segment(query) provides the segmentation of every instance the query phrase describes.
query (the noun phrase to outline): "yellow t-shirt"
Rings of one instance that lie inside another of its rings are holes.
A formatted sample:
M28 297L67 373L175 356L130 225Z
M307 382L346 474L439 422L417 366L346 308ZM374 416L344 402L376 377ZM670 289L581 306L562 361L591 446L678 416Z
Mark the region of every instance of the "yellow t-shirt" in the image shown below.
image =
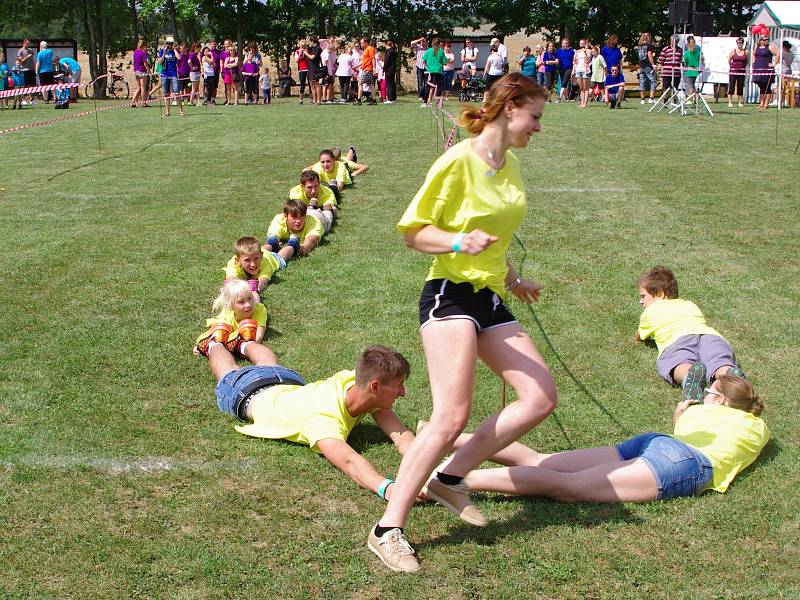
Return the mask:
M277 236L281 242L286 242L291 234L297 234L302 244L308 236L315 236L322 238L324 234L324 230L322 225L318 219L312 215L306 215L303 231L295 233L289 230L283 213L278 213L273 219L268 229L268 236L273 235Z
M344 370L337 373L327 379L303 386L291 385L279 385L265 388L253 397L251 405L254 423L235 427L239 432L252 437L275 439L284 439L309 446L316 452L321 452L316 444L319 440L332 438L346 441L352 429L360 422L364 415L352 417L347 410L345 400L346 393L355 383L355 371Z
M245 280L254 279L259 279L263 277L270 279L273 274L280 269L279 263L274 253L266 252L262 257L259 271L254 276L248 273L236 262L236 254L230 259L224 268L226 279L241 279Z
M716 330L708 326L702 312L693 302L680 299L657 299L641 313L638 331L640 339L645 340L653 336L660 354L671 344L680 337L686 335L703 335L708 334L722 337Z
M358 163L347 159L340 158L336 163L344 165L347 172L348 180L348 185L353 183L353 179L352 172L358 168Z
M747 412L722 405L693 405L688 408L675 424L674 437L692 446L707 456L714 469L712 490L724 493L736 475L754 461L769 440L770 433L763 419Z
M197 338L196 344L207 335L210 328L214 325L220 323L226 323L232 326L232 330L229 336L230 339L235 338L238 333L238 322L235 317L232 309L227 308L222 310L217 316L210 318L206 320L206 331ZM261 302L255 305L251 318L257 321L259 327L266 327L268 315L265 307Z
M326 172L319 161L311 169L318 174L322 183L329 183L333 180L343 183L345 185L351 185L352 181L349 170L345 164L340 161L335 161L332 173Z
M332 190L326 186L320 184L319 193L317 200L320 207L329 204L334 206L337 204L335 196ZM310 202L306 195L303 186L298 184L289 191L289 199L300 200L307 204Z
M424 183L405 212L397 226L401 233L429 224L454 234L479 229L499 237L498 241L476 256L457 253L436 254L426 280L445 278L455 283L470 282L476 290L486 287L505 298L505 280L507 273L506 252L515 231L523 220L526 210L526 199L517 159L511 152L506 152L504 167L493 176L486 175L490 168L471 148L471 141L467 139L454 146L439 158L430 169Z

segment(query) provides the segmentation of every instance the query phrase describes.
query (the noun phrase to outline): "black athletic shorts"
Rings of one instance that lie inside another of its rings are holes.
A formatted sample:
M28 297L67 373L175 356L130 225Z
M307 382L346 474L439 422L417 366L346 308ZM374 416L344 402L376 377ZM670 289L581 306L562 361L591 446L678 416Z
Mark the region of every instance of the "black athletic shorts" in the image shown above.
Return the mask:
M435 279L426 282L421 294L419 303L420 319L420 328L434 321L457 319L467 319L473 322L478 332L515 322L515 318L510 312L499 296L488 288L483 288L475 292L471 283L454 283L446 279Z

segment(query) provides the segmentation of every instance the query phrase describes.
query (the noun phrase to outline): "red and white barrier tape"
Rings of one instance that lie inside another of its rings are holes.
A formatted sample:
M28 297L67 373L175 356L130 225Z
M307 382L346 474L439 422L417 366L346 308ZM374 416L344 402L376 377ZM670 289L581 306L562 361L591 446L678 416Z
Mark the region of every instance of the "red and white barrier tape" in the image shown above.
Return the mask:
M37 86L17 88L10 90L0 91L0 99L23 95L70 88L74 88L79 87L80 83L67 83L65 84L54 84L42 86Z
M73 113L45 120L21 125L1 130L0 129L0 134L3 134L50 124L89 115L99 112L129 106L129 103L125 102L100 108L93 110L84 111L77 113Z

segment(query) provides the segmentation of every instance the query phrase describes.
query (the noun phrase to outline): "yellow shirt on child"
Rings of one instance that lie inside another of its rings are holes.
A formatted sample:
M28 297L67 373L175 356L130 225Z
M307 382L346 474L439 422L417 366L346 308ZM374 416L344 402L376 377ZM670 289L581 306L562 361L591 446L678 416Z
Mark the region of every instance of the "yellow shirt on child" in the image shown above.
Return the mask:
M355 383L355 372L346 370L337 373L327 379L303 386L289 385L278 385L265 388L256 393L251 404L253 423L235 427L239 432L252 437L275 439L283 439L309 446L313 450L319 453L318 441L324 439L337 439L346 441L352 429L360 422L364 415L352 417L346 409L346 393Z
M259 279L263 277L270 279L273 274L280 269L279 263L274 253L267 252L263 254L259 270L254 276L244 270L241 265L236 261L236 254L230 259L224 268L226 279L241 279L245 280L254 279Z
M299 232L290 231L286 223L285 215L280 213L273 218L268 230L268 236L274 235L278 237L281 242L286 242L292 234L298 235L302 244L308 236L316 236L320 238L324 235L324 230L322 225L318 219L312 215L306 215L303 230Z
M660 355L667 347L679 338L686 335L704 335L708 334L722 337L717 331L706 324L705 318L700 310L693 302L680 299L657 299L641 313L638 331L641 340L645 340L653 336Z
M235 338L238 334L239 324L235 317L233 309L227 308L221 311L217 316L210 318L206 320L206 331L198 337L196 343L206 337L210 328L219 323L226 323L233 328L229 335L229 339ZM256 320L259 327L266 327L268 316L265 306L261 303L257 303L254 308L252 316L250 318Z
M505 279L508 271L506 253L514 233L524 218L527 205L517 159L510 151L506 153L504 168L489 176L490 168L472 149L471 140L467 139L454 146L436 160L419 190L397 225L398 230L403 233L422 226L431 225L454 234L479 229L498 237L497 241L475 257L460 253L436 254L426 280L444 278L456 283L471 282L475 291L486 287L505 298Z
M678 420L674 429L674 437L698 450L708 457L714 469L712 489L719 492L725 492L735 476L755 460L769 440L770 433L763 419L747 412L722 405L693 405L688 408Z
M318 204L321 208L326 205L337 205L335 196L332 190L326 186L320 185L318 193ZM306 195L303 186L298 184L289 191L289 198L295 200L300 200L307 204L309 203L309 199Z
M331 173L325 171L320 162L318 162L312 166L312 170L318 174L322 183L329 183L334 180L342 183L345 185L351 185L352 181L349 170L345 164L340 161L334 161L334 166Z

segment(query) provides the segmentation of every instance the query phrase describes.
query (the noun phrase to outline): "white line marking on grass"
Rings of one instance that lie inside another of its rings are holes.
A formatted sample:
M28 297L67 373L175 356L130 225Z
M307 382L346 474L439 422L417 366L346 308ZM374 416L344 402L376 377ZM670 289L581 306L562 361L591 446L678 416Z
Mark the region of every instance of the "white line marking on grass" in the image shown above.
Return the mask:
M636 193L641 191L641 188L637 187L626 188L608 187L587 188L559 187L536 187L534 188L529 188L532 192L545 193L595 193L599 192L610 193Z
M170 457L145 457L137 459L108 458L83 456L63 456L30 455L20 457L16 460L3 462L2 467L6 469L24 466L29 467L67 470L79 468L87 468L113 475L141 473L145 474L169 471L214 471L235 469L239 470L252 468L257 461L253 458L248 458L237 460L219 460L185 459Z

